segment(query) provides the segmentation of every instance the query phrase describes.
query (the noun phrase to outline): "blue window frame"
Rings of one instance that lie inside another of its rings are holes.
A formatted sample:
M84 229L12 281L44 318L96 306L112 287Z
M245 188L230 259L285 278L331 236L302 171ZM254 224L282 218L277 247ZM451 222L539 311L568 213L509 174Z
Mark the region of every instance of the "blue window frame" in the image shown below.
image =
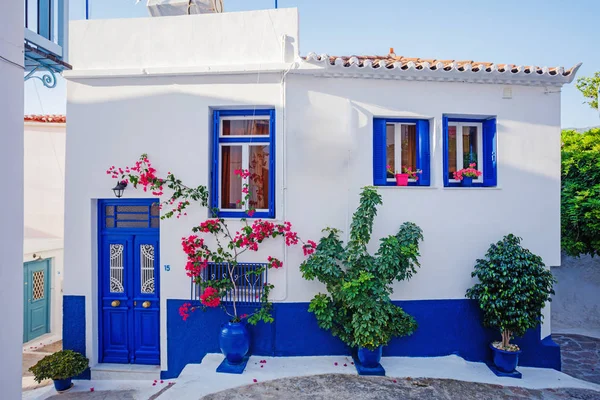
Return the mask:
M394 170L400 171L401 167L406 167L410 166L413 170L418 169L422 171L417 180L410 180L408 186L430 186L430 135L429 120L419 119L373 118L373 181L375 186L396 186L394 176L386 170L389 164Z
M492 187L497 186L497 154L496 117L480 118L454 118L443 115L443 175L445 187L461 187L461 182L453 179L453 172L467 167L469 163L475 163L478 170L482 172L482 176L472 182L474 187Z
M211 208L217 211L218 217L229 218L248 217L246 210L251 205L242 206L240 202L242 198L243 180L233 172L237 169L246 169L250 171L249 183L251 196L250 202L255 211L253 218L275 218L275 109L260 109L258 110L214 110L213 115L213 147L211 197Z

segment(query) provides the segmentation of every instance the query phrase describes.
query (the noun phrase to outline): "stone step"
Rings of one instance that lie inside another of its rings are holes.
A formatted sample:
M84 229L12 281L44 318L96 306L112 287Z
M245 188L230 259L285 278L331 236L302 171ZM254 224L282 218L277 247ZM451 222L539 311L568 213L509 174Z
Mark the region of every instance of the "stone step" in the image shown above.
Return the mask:
M91 368L91 380L160 380L160 366L156 365L123 364L122 364L102 363Z

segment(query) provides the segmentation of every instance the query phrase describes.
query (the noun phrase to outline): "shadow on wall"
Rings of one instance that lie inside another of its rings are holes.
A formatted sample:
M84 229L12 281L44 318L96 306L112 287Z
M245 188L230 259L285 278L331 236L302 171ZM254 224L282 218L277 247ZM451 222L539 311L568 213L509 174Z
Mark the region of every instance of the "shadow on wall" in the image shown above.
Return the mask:
M570 257L563 254L561 267L553 267L552 271L558 282L555 286L555 295L552 302L552 333L578 333L600 337L600 257L583 256L579 258Z

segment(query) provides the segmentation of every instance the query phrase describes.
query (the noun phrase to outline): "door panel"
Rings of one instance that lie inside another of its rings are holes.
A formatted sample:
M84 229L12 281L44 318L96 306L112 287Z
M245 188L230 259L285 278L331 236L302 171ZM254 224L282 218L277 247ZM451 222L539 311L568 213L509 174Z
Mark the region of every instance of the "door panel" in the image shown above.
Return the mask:
M49 260L24 263L24 342L32 340L44 334L49 332L50 304L50 265Z
M102 310L103 330L102 334L103 344L103 362L128 363L130 350L129 338L130 334L130 313L132 304L128 296L127 288L131 282L131 274L127 266L131 264L132 256L132 236L123 236L105 236L103 246L102 285Z
M152 236L136 236L134 243L135 252L134 261L134 321L135 326L134 333L135 340L134 347L135 359L137 363L156 364L160 363L159 352L160 347L159 338L159 303L157 279L158 273L158 240Z

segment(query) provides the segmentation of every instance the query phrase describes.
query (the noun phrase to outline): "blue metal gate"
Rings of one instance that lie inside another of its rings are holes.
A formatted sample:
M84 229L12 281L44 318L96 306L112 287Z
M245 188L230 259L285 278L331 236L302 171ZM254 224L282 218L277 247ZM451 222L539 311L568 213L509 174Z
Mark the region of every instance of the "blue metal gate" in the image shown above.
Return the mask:
M153 199L133 200L99 200L99 280L100 362L115 363L160 364L160 335L159 262L159 209L157 201Z

